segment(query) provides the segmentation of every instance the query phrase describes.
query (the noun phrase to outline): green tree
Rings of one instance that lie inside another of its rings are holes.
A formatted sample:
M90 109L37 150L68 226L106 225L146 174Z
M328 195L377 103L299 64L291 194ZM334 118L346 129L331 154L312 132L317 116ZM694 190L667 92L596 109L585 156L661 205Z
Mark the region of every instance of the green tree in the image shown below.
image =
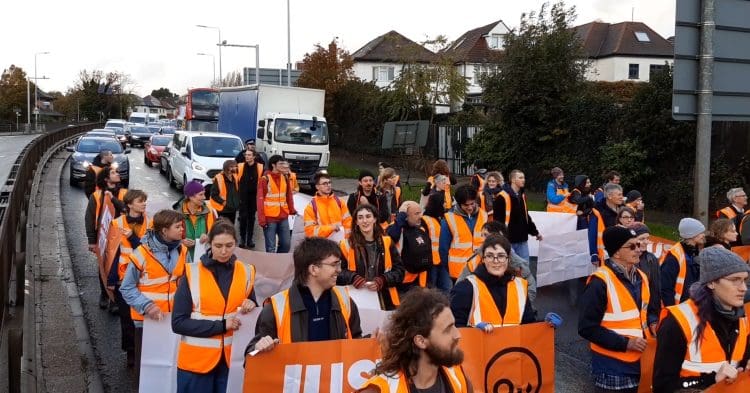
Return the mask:
M29 102L27 102L27 78L26 74L21 67L12 65L7 69L3 70L2 76L0 78L0 119L16 122L16 110L20 110L21 114L20 119L25 122ZM32 83L30 90L33 99L33 92L36 84Z
M334 98L344 86L354 78L353 69L353 60L350 54L342 48L339 48L335 39L329 43L327 49L318 44L312 53L306 53L303 59L303 70L297 82L297 86L325 90L326 94L325 105L325 115L329 124L333 125L337 123L338 119L335 113L341 113L334 110Z
M178 99L179 95L171 92L168 88L162 87L160 88L152 91L150 95L155 98L160 99L158 100L164 99L173 100L173 101Z
M336 137L333 142L340 145L357 146L357 150L364 151L367 146L379 147L384 123L391 120L385 107L387 103L386 97L387 93L379 89L374 82L364 82L358 79L353 79L344 84L332 97L333 102L332 117L337 120L333 128Z

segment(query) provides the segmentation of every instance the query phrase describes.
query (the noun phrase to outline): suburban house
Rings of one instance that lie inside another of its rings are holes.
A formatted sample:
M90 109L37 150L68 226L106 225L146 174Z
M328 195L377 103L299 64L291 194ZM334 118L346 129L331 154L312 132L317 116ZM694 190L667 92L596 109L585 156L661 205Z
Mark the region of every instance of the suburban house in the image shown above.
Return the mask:
M40 123L41 122L50 122L59 121L65 116L54 109L54 103L55 97L43 91L37 87L36 89L37 93L36 94L37 100L35 106L38 113Z
M642 22L624 22L613 24L595 21L574 28L583 45L585 55L591 63L586 76L588 80L613 82L618 81L637 81L646 82L650 80L651 73L663 69L666 63L672 65L674 56L674 45Z
M135 102L132 109L133 112L144 112L158 115L159 118L168 118L168 110L161 101L154 97L150 95L142 98ZM174 116L174 107L172 107L170 112L171 112L173 118Z
M504 49L505 36L511 31L501 19L489 24L468 31L451 43L444 53L453 59L460 74L464 76L468 83L466 102L470 104L481 104L482 88L480 84L481 78L494 70L496 64ZM460 106L452 110L459 110Z
M367 82L374 81L378 87L387 88L394 81L401 71L404 64L413 62L425 64L433 63L436 59L436 54L395 31L390 31L370 41L351 55L354 63L353 70L355 77Z

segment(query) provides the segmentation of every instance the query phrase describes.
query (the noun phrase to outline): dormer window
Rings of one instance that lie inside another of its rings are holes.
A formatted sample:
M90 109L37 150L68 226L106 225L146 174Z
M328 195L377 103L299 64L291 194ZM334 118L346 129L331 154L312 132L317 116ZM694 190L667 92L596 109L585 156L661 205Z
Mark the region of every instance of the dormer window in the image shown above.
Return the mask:
M504 35L498 34L492 34L486 37L488 46L491 49L502 49L504 45Z
M636 39L640 42L651 42L651 41L647 33L643 32L635 32Z

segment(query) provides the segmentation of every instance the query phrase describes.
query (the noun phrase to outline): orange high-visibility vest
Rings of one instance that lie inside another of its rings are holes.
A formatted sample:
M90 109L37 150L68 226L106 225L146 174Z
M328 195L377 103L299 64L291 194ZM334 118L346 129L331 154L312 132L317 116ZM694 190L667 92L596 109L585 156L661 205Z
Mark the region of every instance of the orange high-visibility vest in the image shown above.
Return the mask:
M210 204L213 208L219 212L223 211L226 204L227 196L227 186L225 177L223 172L216 175L213 179L213 185L218 187L219 191L219 195L224 202L220 203L212 198L210 200ZM238 183L237 181L232 182L232 183L236 191L239 192Z
M299 186L296 173L290 171L289 180L291 187L294 192L299 192L300 187Z
M467 263L467 267L469 272L473 273L475 269L476 269L483 260L482 255L480 255L479 250L476 250L474 254L472 256Z
M520 277L516 277L507 284L506 310L504 316L500 314L500 309L495 302L489 290L484 282L473 274L466 277L473 289L473 293L471 310L469 314L468 325L475 326L481 322L485 322L497 326L511 326L520 325L524 313L527 297L528 284L526 280Z
M503 190L498 195L498 196L503 198L505 206L505 213L504 222L507 228L508 224L509 226L511 211L511 200L510 196L507 192ZM525 199L525 194L524 197Z
M603 265L607 257L606 250L604 246L603 239L603 234L605 229L605 224L603 218L598 210L595 208L590 211L596 216L597 220L597 238L596 242L597 252L599 259L599 266Z
M206 226L205 234L208 234L213 226L215 221L218 217L218 212L212 207L208 204L206 206L209 211L205 218ZM183 203L182 212L186 219L190 221L190 225L195 226L197 222L198 216L190 213L187 202ZM186 226L189 223L185 222ZM185 229L185 234L187 231ZM183 237L185 236L183 233Z
M276 322L277 336L281 344L292 343L291 328L291 311L289 303L289 289L286 289L274 295L270 299ZM339 304L346 327L346 339L352 339L349 323L351 312L351 305L350 296L346 287L340 286L331 287L332 295Z
M439 220L433 217L424 215L423 214L422 219L428 228L428 232L430 237L432 250L433 265L440 265L439 242L441 228Z
M188 248L181 244L178 260L172 273L169 273L159 261L154 256L149 247L145 244L140 244L129 257L131 262L140 271L140 276L137 285L138 290L145 296L153 301L155 305L159 307L162 312L171 312L178 279L184 274L187 258ZM131 307L131 316L134 321L143 321L143 316Z
M449 210L452 206L452 198L450 192L450 181L448 181L445 187L444 192L445 196L444 201L444 206L443 204L444 209ZM435 188L434 177L430 176L427 180L432 186L433 190Z
M120 249L120 254L117 266L118 276L120 283L123 279L129 262L130 261L129 256L134 251L131 243L127 237L123 235L121 237L119 249ZM141 239L152 226L153 222L144 213L143 218L144 220L140 232L135 232L134 235ZM124 214L112 221L112 227L117 227L121 230L126 229L131 229L127 222L127 215Z
M567 188L561 189L556 187L556 194L564 196L564 198L559 204L554 204L547 200L547 205L546 210L547 212L566 213L570 213L575 214L577 210L577 205L570 203L567 198L570 194Z
M453 279L458 278L461 272L473 254L475 249L480 248L485 239L481 235L481 229L487 221L487 215L484 210L479 209L477 220L472 234L465 220L452 211L445 214L445 218L452 236L451 246L450 244L448 266L449 274Z
M592 275L604 280L607 296L607 307L601 322L601 326L618 334L625 337L635 337L646 338L650 337L647 319L647 309L650 298L650 294L647 276L641 270L636 269L642 280L641 287L641 304L636 304L631 293L608 266L602 265L588 278L590 282ZM609 350L592 342L590 346L592 351L611 358L625 362L635 362L641 358L642 352L631 350L624 352Z
M402 191L400 187L394 187L394 197L396 202L395 204L397 208L401 205L401 193ZM385 230L389 225L395 221L396 213L391 213L390 217L387 217L385 221L379 224ZM389 210L391 207L393 206L389 206ZM387 201L386 199L386 203L387 205Z
M405 375L403 371L399 371L395 376L379 375L374 376L369 379L357 390L360 391L372 386L377 387L381 393L409 393L409 380ZM450 392L455 393L469 393L467 379L461 366L455 366L453 367L441 367L442 374L446 376L449 382Z
M717 218L721 218L722 215L731 220L735 219L737 215L736 211L731 207L733 206L727 206L727 207L717 210L715 214Z
M237 260L234 263L233 276L226 301L213 275L200 261L188 264L185 273L192 299L192 312L190 318L195 320L222 321L236 316L237 310L252 293L255 279L255 269L253 265L247 265ZM177 367L182 370L203 374L210 372L219 362L223 354L227 366L231 363L231 355L233 336L233 330L228 330L224 333L208 337L197 337L182 335L180 339L177 361Z
M483 190L486 182L485 178L483 178L481 174L476 173L476 174L473 175L473 178L477 179L477 181L479 185L477 191L481 193Z
M356 262L356 254L354 249L350 245L348 240L344 239L339 244L341 250L348 263L348 269L353 272L357 270ZM384 235L382 238L383 242L385 259L383 268L384 272L389 272L392 268L392 260L390 250L392 239L388 236ZM387 288L394 306L398 306L400 303L400 299L398 293L397 288L393 287Z
M687 273L687 262L685 253L682 244L678 242L671 247L668 252L663 254L659 260L659 266L661 266L668 255L674 255L679 265L679 270L675 285L675 293L674 298L676 304L680 303L683 293L685 289L684 286Z
M334 232L333 227L336 224L341 224L347 238L351 230L352 218L346 205L338 197L333 194L326 196L316 194L304 210L304 228L306 237L328 237Z
M281 179L280 184L276 184L273 179L273 176L265 175L264 177L267 184L267 191L264 200L263 208L265 217L280 217L283 210L287 215L289 212L289 207L287 203L287 192L289 184L289 181L285 175L281 175Z
M718 371L722 364L727 361L736 368L745 353L747 344L748 328L749 321L747 315L739 319L739 332L730 359L727 359L723 347L710 323L706 322L701 341L696 340L696 332L700 320L697 307L693 300L689 299L683 303L663 309L661 314L662 320L669 312L673 315L681 328L688 344L680 373L680 377L699 377L703 372L707 374Z
M238 165L238 173L234 176L236 180L237 184L239 184L239 180L242 178L245 169L248 165L248 164L244 162L239 164ZM259 183L263 173L264 166L260 163L256 163L256 168L258 183Z
M101 211L102 195L102 190L96 190L92 195L94 196L95 206L95 219L97 220L96 225L97 227ZM124 202L124 197L128 190L121 187L117 195L113 195L116 199Z

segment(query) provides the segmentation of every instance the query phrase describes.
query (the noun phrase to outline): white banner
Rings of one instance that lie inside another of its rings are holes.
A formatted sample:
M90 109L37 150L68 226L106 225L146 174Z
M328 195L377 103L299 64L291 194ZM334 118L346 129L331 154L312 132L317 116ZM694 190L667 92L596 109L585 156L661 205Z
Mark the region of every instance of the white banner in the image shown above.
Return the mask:
M539 211L528 211L539 232L543 237L543 242L546 241L548 236L562 234L576 231L577 218L576 215L568 213L551 213ZM529 236L528 244L530 256L539 256L539 242L535 237Z
M538 287L590 275L595 268L590 262L590 258L588 246L588 234L587 229L559 234L544 235L544 240L540 242L536 278Z

